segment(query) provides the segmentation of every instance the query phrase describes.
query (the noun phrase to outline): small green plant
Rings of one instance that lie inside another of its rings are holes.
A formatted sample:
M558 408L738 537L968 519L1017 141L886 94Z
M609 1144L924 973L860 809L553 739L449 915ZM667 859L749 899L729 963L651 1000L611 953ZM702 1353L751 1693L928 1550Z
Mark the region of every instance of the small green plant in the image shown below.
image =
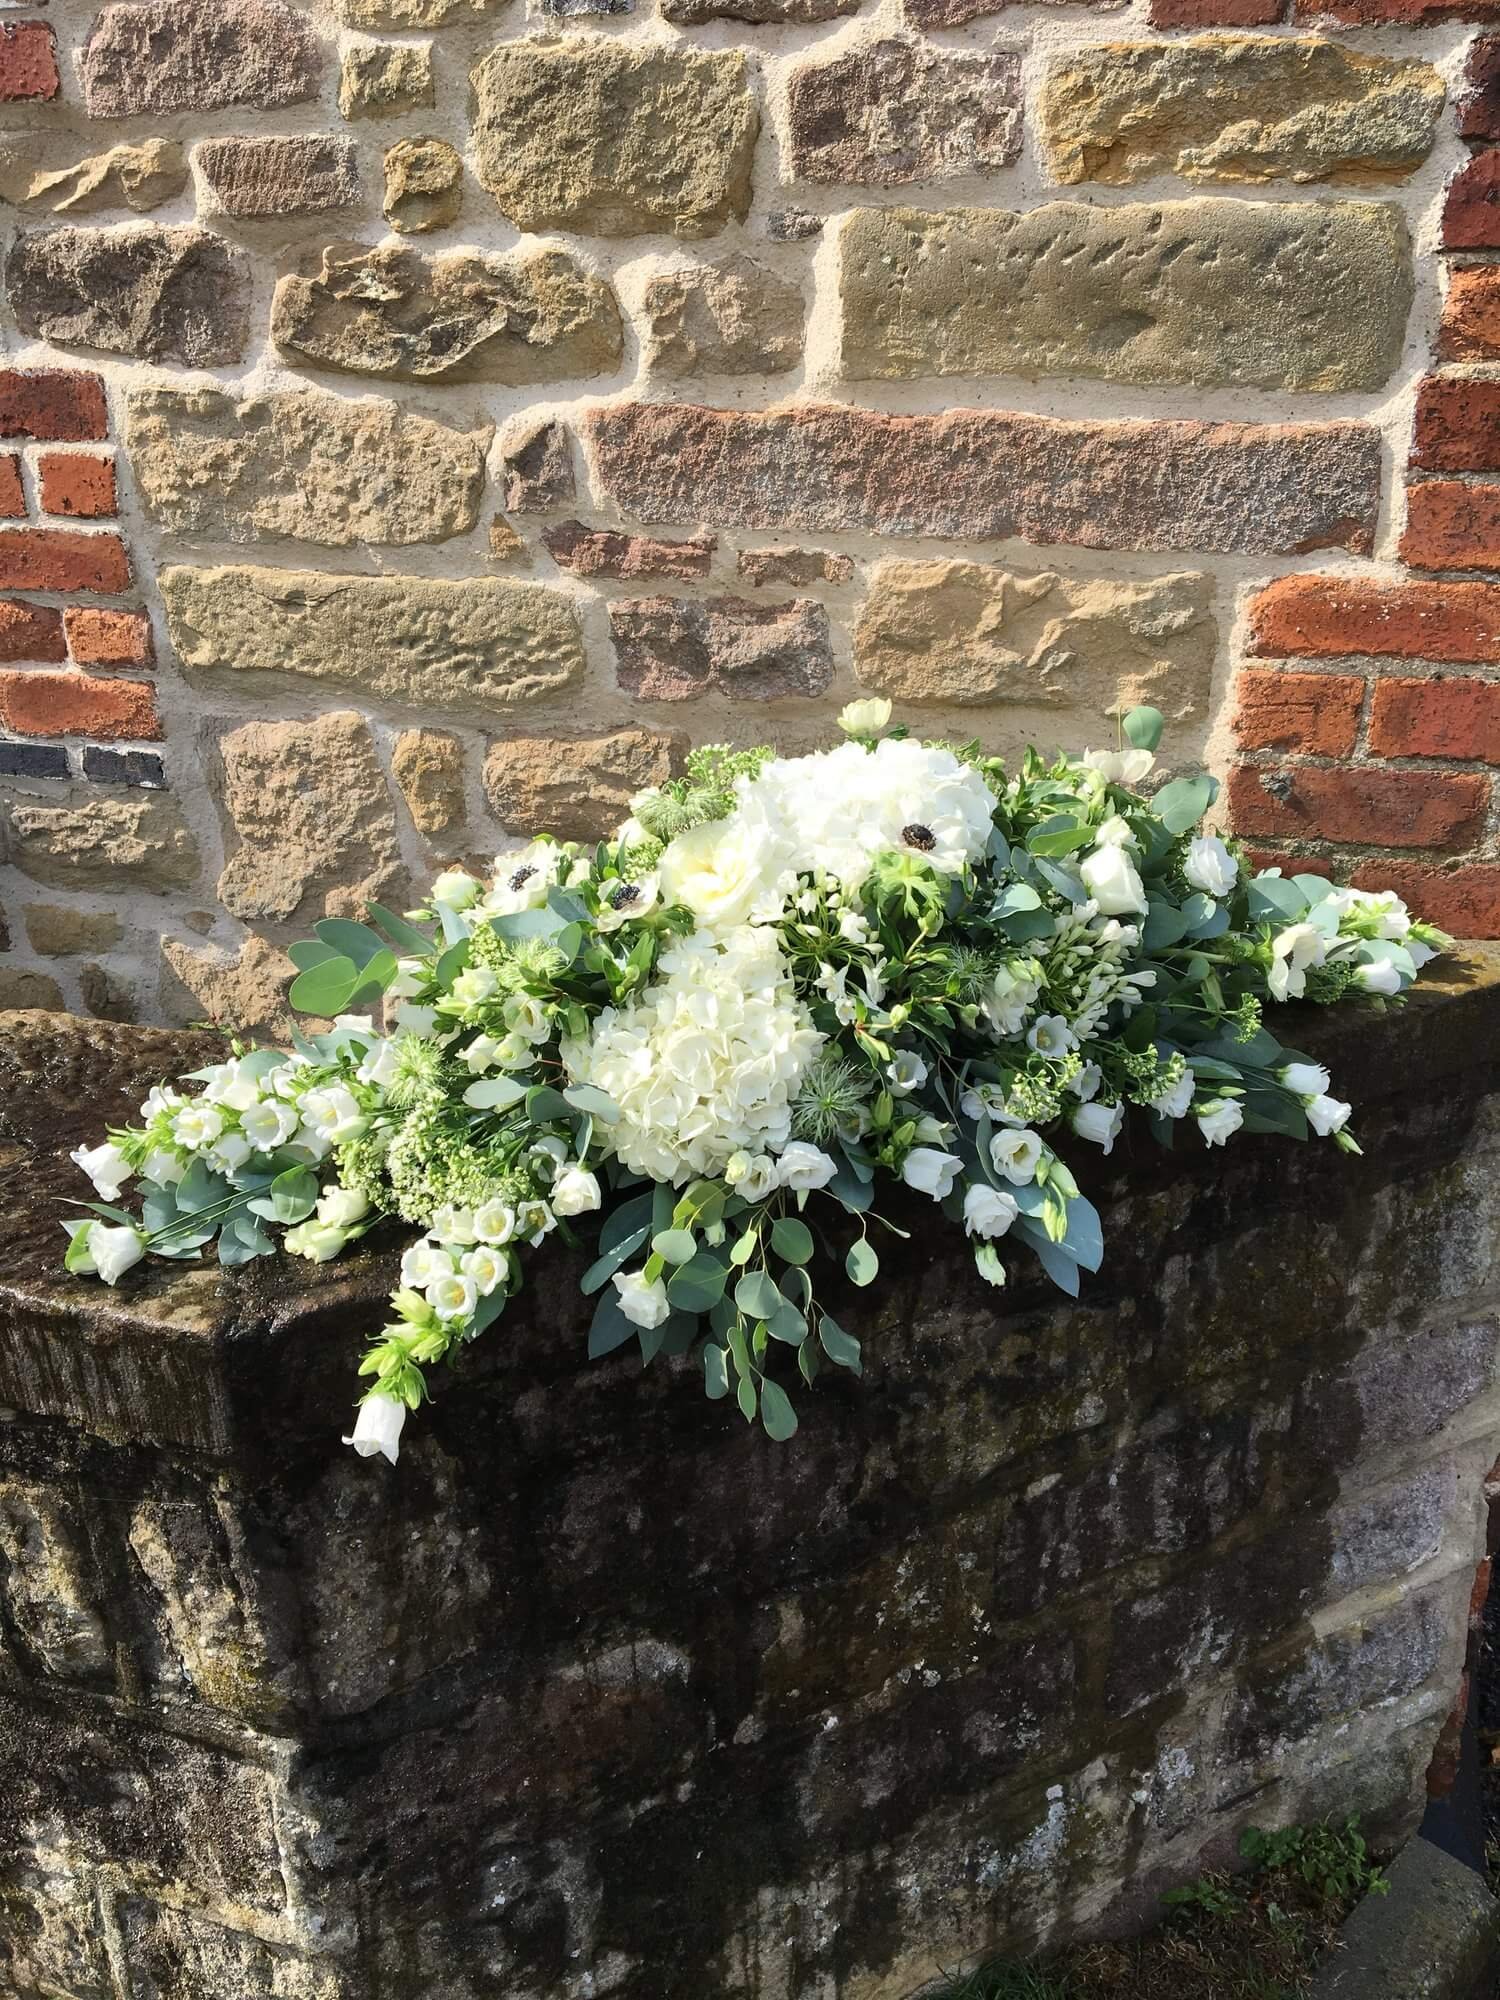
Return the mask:
M1328 1901L1355 1901L1367 1894L1386 1894L1390 1885L1381 1867L1371 1860L1366 1841L1358 1829L1358 1816L1352 1814L1341 1824L1326 1822L1312 1826L1293 1826L1269 1832L1254 1828L1246 1829L1240 1844L1240 1854L1256 1872L1287 1870Z
M1214 1918L1233 1915L1244 1908L1244 1899L1226 1877L1209 1875L1195 1882L1164 1893L1161 1901L1170 1908L1194 1910Z

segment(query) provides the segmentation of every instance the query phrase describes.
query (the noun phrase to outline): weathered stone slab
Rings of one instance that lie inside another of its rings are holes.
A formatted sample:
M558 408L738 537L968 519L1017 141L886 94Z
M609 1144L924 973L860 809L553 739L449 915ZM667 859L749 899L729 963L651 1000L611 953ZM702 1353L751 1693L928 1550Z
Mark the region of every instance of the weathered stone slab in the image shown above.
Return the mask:
M581 521L569 520L544 528L541 540L557 566L583 576L603 576L620 579L650 576L697 577L708 574L717 542L712 536L680 541L661 540L600 528L588 528Z
M78 344L148 360L207 366L234 362L242 356L249 336L250 276L242 255L210 232L194 227L141 224L119 229L64 227L17 235L6 261L6 280L12 310L23 332L63 344Z
M1361 424L1263 425L1182 421L1101 422L1063 421L998 411L955 410L936 416L899 416L828 406L752 414L698 407L628 403L590 411L581 421L602 490L640 520L784 530L870 530L886 534L1076 543L1082 546L1268 552L1340 547L1366 553L1372 548L1380 479L1380 434Z
M843 373L853 381L959 375L1082 375L1135 383L1235 385L1327 392L1375 389L1399 364L1414 287L1408 236L1400 210L1381 203L1264 203L1203 199L1103 207L1056 201L1031 210L963 209L939 214L877 207L854 212L840 234Z
M277 285L272 310L272 337L284 351L316 366L410 381L491 381L520 384L608 372L618 365L623 345L619 311L611 288L561 250L521 251L505 257L466 251L427 259L414 249L335 245L324 249L316 275L283 277Z
M194 946L184 940L163 935L160 948L164 971L161 996L162 1010L168 1019L214 1022L230 1034L264 1036L285 1044L299 1023L285 999L297 967L279 948L252 934L236 952L212 945ZM192 1622L186 1614L175 1622L190 1631Z
M486 754L482 781L489 804L503 827L521 837L547 831L562 839L595 840L604 838L628 816L630 798L647 787L660 784L680 769L689 743L684 734L625 729L602 735L563 737L510 736L491 743Z
M344 51L340 62L339 111L348 120L399 116L418 109L434 106L436 101L431 51L426 45L384 44L360 44Z
M158 112L204 112L239 106L270 109L303 102L317 95L322 66L322 45L306 16L284 0L114 0L97 16L82 54L80 68L86 111L91 118L127 117Z
M714 20L727 19L753 26L783 26L816 24L858 11L862 0L661 0L662 17L682 27L700 26Z
M398 576L344 576L244 567L209 569L169 567L159 577L173 649L184 671L194 676L244 673L300 677L413 706L484 711L558 693L583 675L584 653L575 611L565 594L537 583L488 578L454 581Z
M577 496L571 434L565 424L551 420L529 427L505 444L502 461L503 495L506 508L514 512L541 512L572 501Z
M357 206L359 195L356 150L350 141L332 135L302 134L287 136L233 136L202 141L194 151L194 164L204 184L210 209L235 220L266 220L318 214Z
M674 377L778 373L795 367L800 360L806 307L800 289L742 255L719 263L666 272L648 282L643 302L650 333L645 358L652 372Z
M854 668L861 683L901 704L1002 704L1045 716L1048 746L1061 728L1077 748L1112 739L1113 718L1141 703L1158 707L1175 729L1206 720L1218 637L1212 613L1212 578L1193 574L1137 581L1065 577L1054 572L1022 574L978 563L891 560L877 564L854 634Z
M769 700L820 695L830 686L834 672L827 611L821 604L805 599L775 606L729 596L699 600L659 597L613 603L609 610L620 686L642 700L686 701L715 691L732 700Z
M189 886L198 879L198 846L177 801L170 796L102 797L95 786L60 803L24 796L12 797L3 814L9 837L9 859L27 876L49 886L78 890L118 888L122 883L159 890Z
M1399 180L1417 168L1431 148L1446 94L1442 78L1428 62L1368 55L1333 41L1223 35L1176 42L1092 43L1053 63L1039 97L1036 116L1048 168L1056 180L1129 183L1167 172L1199 180L1368 182Z
M501 45L472 71L475 100L474 136L478 174L503 211L523 230L564 229L609 237L664 231L688 238L709 235L747 213L758 117L743 53L583 38L560 44L536 40Z
M187 184L188 172L184 148L176 142L150 138L138 144L120 144L98 153L80 155L80 141L61 136L32 134L0 144L0 199L16 206L62 214L82 214L119 206L147 212L178 195Z
M404 30L440 27L454 23L477 22L511 4L511 0L334 0L334 10L339 20L351 27L368 30Z
M383 213L393 229L402 234L423 233L451 225L458 217L462 204L463 163L460 154L446 141L435 138L404 140L386 150L383 160Z
M401 544L441 541L472 528L478 516L489 430L461 431L376 399L350 401L309 391L280 392L242 401L218 392L143 389L129 394L124 437L143 504L161 526L235 543L287 537L339 548L368 542Z
M401 731L392 748L392 773L417 830L429 835L447 832L462 821L465 813L463 747L459 738L442 731L420 728Z
M1020 55L1008 50L971 55L890 38L857 47L830 60L810 60L793 71L787 85L786 161L788 178L823 183L889 185L966 175L1010 164L1020 153L1022 88Z

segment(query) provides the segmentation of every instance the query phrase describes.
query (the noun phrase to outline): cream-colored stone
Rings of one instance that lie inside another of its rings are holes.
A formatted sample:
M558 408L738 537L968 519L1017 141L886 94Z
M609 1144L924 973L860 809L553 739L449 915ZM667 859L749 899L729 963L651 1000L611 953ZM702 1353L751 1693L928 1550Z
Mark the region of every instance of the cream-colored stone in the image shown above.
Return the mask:
M118 915L111 910L92 910L70 904L32 903L23 910L23 917L27 938L33 950L47 956L106 951L118 944L124 936L124 927Z
M1125 184L1172 172L1196 180L1388 182L1410 174L1430 151L1446 94L1442 76L1426 61L1366 54L1330 40L1210 35L1183 41L1094 43L1076 49L1052 64L1037 100L1035 120L1048 169L1059 182L1094 180Z
M159 578L171 639L180 664L189 675L292 675L417 707L490 713L496 708L558 694L583 676L584 650L576 613L566 593L531 581L490 578L443 580L403 576L347 576L235 566L215 569L169 568Z
M567 229L605 237L664 231L691 238L711 234L747 213L758 116L743 52L579 36L557 44L538 39L501 45L476 65L474 138L479 176L505 213L524 230Z
M66 1003L58 982L49 975L28 968L0 966L0 1010L23 1009L39 1009L47 1011L63 1011Z
M721 374L744 375L779 373L795 367L801 358L805 307L800 290L746 257L737 255L715 265L663 272L647 284L643 304L650 331L646 360L652 372L679 378Z
M140 389L129 394L124 440L141 498L160 527L234 543L286 537L339 548L369 543L407 544L437 542L471 529L478 515L490 428L456 429L378 399L352 401L312 391L278 392L243 400L219 392Z
M428 836L446 833L462 822L464 815L463 747L459 739L448 733L426 728L404 730L396 739L392 753L392 772L416 828Z
M136 144L122 144L79 157L79 141L65 136L29 133L22 139L9 138L0 147L0 199L15 206L62 214L83 214L121 205L140 212L151 210L180 194L188 182L188 168L183 146L174 140L148 139Z
M189 886L198 878L198 847L175 798L168 794L123 798L101 796L96 788L76 792L63 803L26 796L12 798L8 807L9 857L24 874L50 887L117 890L126 885L162 890Z
M335 15L347 26L367 30L401 30L439 27L454 23L475 22L512 4L512 0L333 0Z
M571 737L521 736L494 741L488 749L483 772L484 789L494 812L506 830L519 834L549 832L566 839L598 839L626 818L631 796L645 787L662 782L680 768L688 740L681 733L626 729L603 735Z
M402 234L423 233L452 225L461 213L463 189L463 164L461 155L444 139L428 137L401 141L387 149L383 159L383 213L392 228Z
M353 120L398 116L436 104L431 48L426 44L356 44L342 54L339 93L339 110L344 119Z
M1399 208L1380 202L1254 202L1211 198L1104 206L1060 200L1023 212L990 208L933 213L891 208L857 210L840 232L842 365L852 380L962 375L1082 375L1135 383L1258 387L1331 392L1375 389L1398 367L1414 286L1407 229Z
M232 850L218 885L219 899L232 914L250 921L315 920L324 916L360 916L367 902L402 892L403 878L395 813L368 725L356 711L332 711L305 722L249 722L225 734L219 742L227 841Z
M166 935L159 941L166 974L163 997L174 1018L194 1021L209 1020L230 1030L284 1039L299 1019L287 1005L286 992L296 970L291 960L265 939L251 935L236 954L213 946L195 946Z

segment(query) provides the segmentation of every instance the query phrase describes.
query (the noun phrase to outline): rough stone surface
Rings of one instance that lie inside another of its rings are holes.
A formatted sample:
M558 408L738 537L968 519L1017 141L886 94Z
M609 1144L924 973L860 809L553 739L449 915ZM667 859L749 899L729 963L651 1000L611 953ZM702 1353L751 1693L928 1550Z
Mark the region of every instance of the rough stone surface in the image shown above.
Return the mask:
M392 748L392 774L416 828L429 836L445 833L461 823L465 815L463 749L459 739L445 732L424 728L401 731Z
M27 797L12 797L5 812L10 860L26 875L47 886L77 890L116 889L123 884L162 890L191 886L199 876L199 849L176 801L168 795L127 798L102 796L93 787L60 804Z
M970 55L888 37L828 60L811 60L794 70L787 85L786 157L789 175L806 181L880 186L954 177L1009 165L1021 151L1021 58L1010 50Z
M612 604L610 614L620 687L640 699L673 702L715 692L734 700L770 700L820 695L832 684L833 662L826 609L809 599L775 606L729 596L696 600L656 597Z
M145 390L129 395L124 438L143 503L161 527L231 542L249 542L285 536L339 548L366 543L406 544L441 541L472 528L478 516L489 430L465 431L404 411L394 403L372 399L352 401L307 391L279 392L242 401L216 391Z
M316 275L283 277L276 288L271 333L282 350L315 366L410 381L492 381L521 384L608 372L618 365L623 346L620 317L611 288L561 250L523 251L504 257L464 251L427 259L414 249L395 247L367 251L351 244L325 248Z
M538 40L502 45L476 65L474 138L479 177L506 214L523 230L563 229L608 237L664 230L686 238L705 236L744 216L749 206L751 161L759 121L744 55L738 52L582 39L561 45Z
M196 946L169 936L161 938L161 953L168 984L166 998L179 1018L210 1021L232 1032L285 1040L300 1021L287 1004L286 992L297 971L290 958L263 938L251 935L236 953L214 946ZM202 1643L189 1619L181 1620L190 1648ZM206 1661L200 1661L196 1679L212 1685ZM171 981L181 993L171 992Z
M150 139L80 156L79 141L28 134L22 141L12 139L0 146L0 199L13 205L61 214L79 214L123 206L146 212L177 196L187 186L188 170L184 148L174 140Z
M600 528L590 528L572 519L543 529L541 540L558 566L578 575L624 579L651 576L666 576L686 579L708 574L717 542L711 536L682 541L661 540Z
M626 728L606 735L567 737L510 737L492 742L486 754L483 779L487 799L500 824L517 835L550 832L561 839L598 840L612 831L628 814L630 797L645 788L662 782L680 769L688 740L681 735Z
M148 360L207 366L235 362L242 356L249 334L250 277L241 255L210 232L195 227L142 224L120 229L65 227L17 235L6 261L6 281L13 312L22 332L62 344L78 344Z
M387 150L383 159L383 213L393 229L402 234L424 233L450 225L457 220L463 201L463 163L460 154L446 141L436 137L400 141Z
M1453 178L1448 188L1441 225L1442 243L1446 249L1500 249L1500 146L1478 152Z
M1049 169L1056 180L1130 183L1168 172L1199 180L1376 182L1402 179L1422 162L1432 145L1446 94L1442 78L1429 63L1371 56L1329 40L1295 40L1227 35L1172 42L1090 44L1053 64L1038 101L1037 119Z
M776 585L799 587L817 583L843 584L854 577L855 565L853 558L841 553L787 547L740 551L737 560L739 578L753 586Z
M86 109L91 118L126 117L159 112L202 112L240 106L269 109L301 103L316 95L322 67L321 43L306 16L284 0L115 0L98 15L82 53L80 71Z
M1139 703L1159 708L1173 727L1204 722L1208 707L1217 636L1212 611L1212 580L1195 574L1136 582L1066 577L1053 572L1018 574L997 566L955 561L888 560L877 565L854 634L854 667L861 684L902 704L1001 704L1037 717L1047 749L1056 741L1077 749L1115 738L1115 717Z
M511 0L334 0L334 8L339 19L348 26L366 30L400 30L421 29L480 22L509 4Z
M169 566L159 578L171 639L179 663L190 676L246 673L276 677L292 675L414 707L487 711L559 693L582 676L585 658L575 612L563 593L539 584L490 578L451 581L402 576L344 576L244 567L201 569Z
M595 410L581 420L603 491L642 520L785 530L867 529L889 534L1022 539L1103 547L1298 552L1326 546L1370 552L1379 493L1380 434L1359 424L1258 425L1181 421L1093 423L961 409L936 416L898 416L825 406L759 414L635 403Z
M349 140L325 135L220 137L202 142L195 150L194 161L213 211L236 220L282 219L350 208L358 203L357 153Z
M50 975L24 968L0 966L0 1009L33 1008L62 1011L66 1005L60 986ZM0 1555L4 1555L3 1536L0 1536Z
M1414 286L1405 221L1397 208L1378 203L1253 203L1211 199L1103 207L1056 201L1025 212L971 208L937 214L890 208L858 210L848 219L840 236L843 373L855 380L957 375L1083 375L1136 383L1249 386L1327 392L1375 389L1387 380L1400 361Z
M339 103L340 115L349 120L391 117L434 106L436 101L431 49L424 45L388 44L361 44L345 50L341 59Z
M403 878L394 808L367 723L356 711L333 711L308 722L251 722L229 732L219 740L226 832L233 847L217 886L220 901L234 915L254 922L341 915L359 916L368 902L399 893Z
M512 512L540 512L570 502L577 496L571 437L566 425L551 420L533 428L506 446L502 463L504 506Z
M108 950L119 943L124 935L122 921L112 910L92 910L69 904L33 903L24 907L23 916L27 939L33 950L47 957Z
M652 278L644 293L644 309L650 334L645 357L651 371L676 378L721 375L774 374L796 367L801 357L805 305L800 289L738 254L718 264L671 272Z

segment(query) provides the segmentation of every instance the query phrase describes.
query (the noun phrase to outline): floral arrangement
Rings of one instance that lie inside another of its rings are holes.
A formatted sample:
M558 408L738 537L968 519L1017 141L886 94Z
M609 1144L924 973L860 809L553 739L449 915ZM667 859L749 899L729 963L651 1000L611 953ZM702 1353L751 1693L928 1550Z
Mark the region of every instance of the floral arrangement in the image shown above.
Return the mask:
M588 1345L596 1357L637 1341L643 1359L699 1351L705 1389L781 1440L797 1428L788 1384L863 1365L859 1338L822 1308L815 1273L819 1246L868 1287L894 1225L877 1210L881 1186L898 1181L932 1199L969 1237L978 1271L999 1287L1009 1258L1032 1259L1069 1294L1104 1256L1099 1217L1053 1140L1067 1135L1108 1155L1132 1110L1165 1146L1183 1129L1216 1147L1243 1130L1357 1147L1325 1069L1281 1045L1266 1022L1268 1002L1397 999L1447 939L1388 894L1361 893L1310 874L1250 873L1235 843L1198 830L1217 793L1210 776L1180 776L1145 797L1163 721L1151 708L1124 717L1122 748L1047 761L1031 750L1014 773L976 747L919 742L891 722L888 702L846 708L840 747L802 758L709 746L689 757L684 776L641 794L615 837L591 850L542 838L498 861L491 881L449 869L419 911L324 921L295 948L294 1008L334 1024L283 1051L235 1046L230 1059L150 1092L137 1123L74 1155L101 1196L68 1229L67 1269L113 1283L145 1254L194 1259L213 1241L226 1266L284 1249L326 1261L389 1216L413 1227L390 1312L362 1362L369 1386L347 1443L395 1461L404 1418L425 1400L431 1368L491 1327L522 1286L525 1251L599 1225L583 1292L598 1295ZM138 1213L115 1206L134 1181Z

